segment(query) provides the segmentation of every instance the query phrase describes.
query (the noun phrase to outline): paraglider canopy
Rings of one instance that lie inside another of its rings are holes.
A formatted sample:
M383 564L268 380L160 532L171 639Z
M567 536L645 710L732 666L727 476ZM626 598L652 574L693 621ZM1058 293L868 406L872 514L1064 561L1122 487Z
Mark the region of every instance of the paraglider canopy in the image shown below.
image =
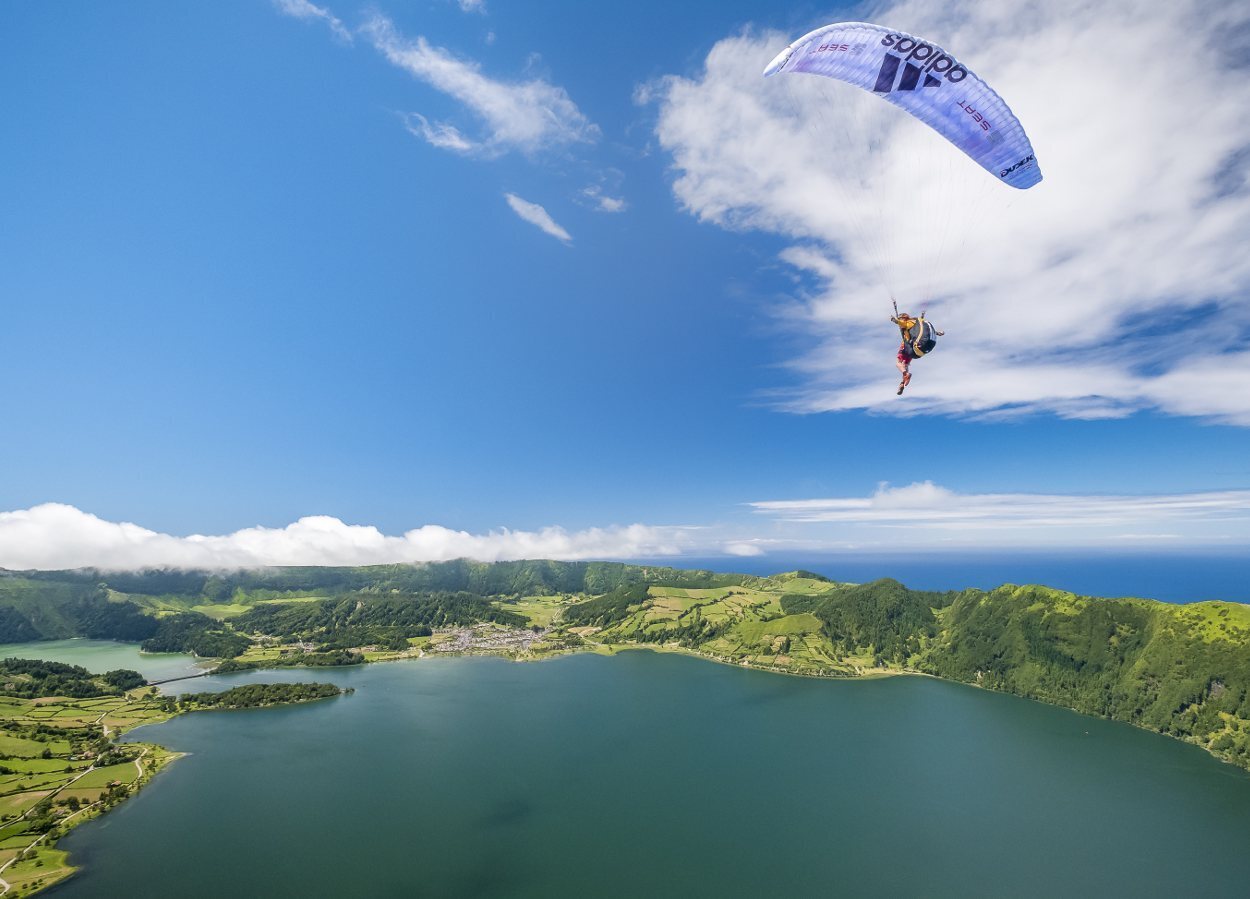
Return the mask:
M806 72L846 82L885 99L928 125L1005 184L1024 190L1042 181L1034 150L1019 121L999 95L966 66L937 44L874 24L853 22L832 24L811 32L784 49L766 68L764 76L793 72Z

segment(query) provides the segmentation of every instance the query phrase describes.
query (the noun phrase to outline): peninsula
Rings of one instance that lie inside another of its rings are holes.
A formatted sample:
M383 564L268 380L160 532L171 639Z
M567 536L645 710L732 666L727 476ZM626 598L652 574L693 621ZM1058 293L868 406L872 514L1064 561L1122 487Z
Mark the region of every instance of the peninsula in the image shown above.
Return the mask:
M102 813L127 798L178 755L156 744L116 741L121 734L140 725L160 722L182 712L216 708L233 709L312 701L345 692L330 684L250 684L222 692L162 696L136 672L122 669L95 675L78 666L33 659L0 659L0 896L29 895L61 881L75 871L65 852L56 848L56 841L70 829Z

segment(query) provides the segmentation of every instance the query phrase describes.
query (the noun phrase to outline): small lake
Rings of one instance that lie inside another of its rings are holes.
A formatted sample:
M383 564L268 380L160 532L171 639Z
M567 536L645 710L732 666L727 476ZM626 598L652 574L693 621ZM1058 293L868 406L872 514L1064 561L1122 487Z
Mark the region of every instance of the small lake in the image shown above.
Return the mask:
M1250 775L1167 738L1020 699L917 676L845 683L791 678L724 666L678 655L630 652L612 658L581 654L528 665L490 658L431 659L350 669L242 673L185 682L188 689L217 689L249 681L332 680L357 692L317 704L256 711L197 713L132 733L188 753L135 798L61 841L84 871L52 892L61 897L217 897L224 894L451 897L861 895L895 896L1244 895L1250 876Z
M103 673L111 670L126 669L137 671L150 681L161 680L199 673L203 667L215 664L184 653L142 653L136 644L76 638L72 639L13 644L0 644L0 659L15 657L37 659L81 666L93 673Z

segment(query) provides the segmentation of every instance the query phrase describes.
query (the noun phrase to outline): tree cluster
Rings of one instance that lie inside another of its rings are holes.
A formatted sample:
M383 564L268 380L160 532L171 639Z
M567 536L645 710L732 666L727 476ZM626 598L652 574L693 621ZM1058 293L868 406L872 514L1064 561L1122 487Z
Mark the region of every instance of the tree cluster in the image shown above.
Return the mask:
M190 652L202 657L232 658L242 653L252 643L249 639L233 631L230 627L196 611L169 615L156 620L155 633L143 642L142 649L148 652Z
M94 675L81 666L38 660L10 658L0 661L0 693L25 698L60 696L75 698L88 698L120 694L147 682L142 675L128 669L118 669L102 675Z
M374 644L388 645L399 639L429 635L434 627L465 626L484 621L522 627L527 619L514 612L500 609L480 595L465 592L437 593L376 595L364 593L319 601L281 604L271 603L259 605L234 620L233 625L240 630L284 638L312 642L327 650Z
M178 700L179 707L185 710L217 708L222 709L240 709L303 702L337 696L344 692L340 687L326 683L271 683L267 684L248 684L220 692L205 692L181 695Z

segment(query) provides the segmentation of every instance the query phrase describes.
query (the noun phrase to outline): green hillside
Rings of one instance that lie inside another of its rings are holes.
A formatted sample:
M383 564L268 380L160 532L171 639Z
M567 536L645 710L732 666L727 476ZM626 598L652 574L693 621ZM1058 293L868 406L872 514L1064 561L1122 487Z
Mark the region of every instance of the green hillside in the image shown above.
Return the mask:
M837 583L805 571L761 577L616 563L532 561L488 563L456 562L352 568L284 568L234 572L0 572L0 642L84 636L141 641L146 649L191 651L207 656L241 659L236 665L344 664L437 651L483 651L530 657L577 648L610 651L634 645L693 652L717 660L799 674L848 677L906 672L931 674L1127 722L1196 743L1225 759L1250 768L1250 606L1220 601L1177 606L1145 599L1097 599L1043 587L1006 585L991 591L927 592L887 579L867 584Z

